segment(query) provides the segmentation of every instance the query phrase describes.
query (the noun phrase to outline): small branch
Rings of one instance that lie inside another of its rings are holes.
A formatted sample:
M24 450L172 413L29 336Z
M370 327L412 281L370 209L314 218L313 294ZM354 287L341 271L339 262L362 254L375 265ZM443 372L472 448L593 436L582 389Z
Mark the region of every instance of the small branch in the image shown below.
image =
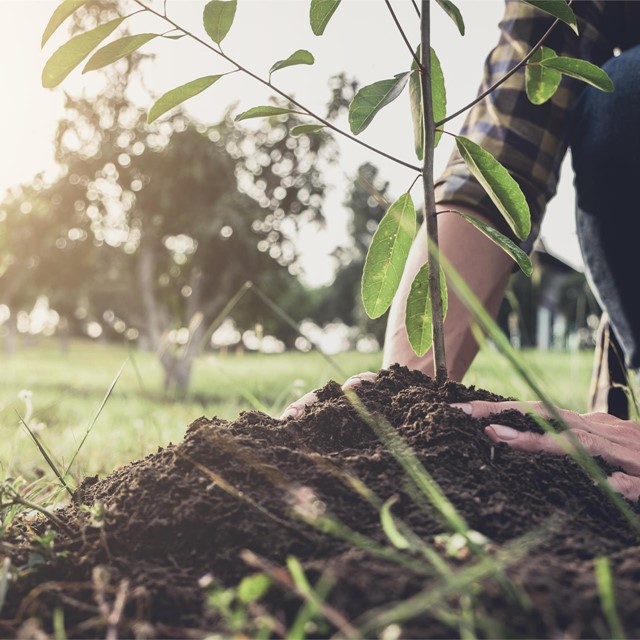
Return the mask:
M471 102L452 114L435 123L435 127L439 127L460 115L477 104L502 84L527 63L527 62L542 45L553 30L560 20L556 19L545 33L524 58L520 61L500 79L478 96Z
M423 69L420 61L413 49L391 5L390 0L385 0L385 3L404 41L419 69Z
M133 1L144 10L164 20L189 37L235 66L237 71L241 71L273 91L300 109L306 114L336 133L375 153L407 168L420 172L420 167L404 161L360 140L331 123L306 107L268 81L262 78L237 62L229 56L193 33L183 28L167 16L147 6L140 0Z
M420 175L417 175L411 184L407 192L408 193L412 190L418 180L421 176L423 174L418 174Z
M418 16L419 18L420 16L420 10L416 2L416 0L411 0L412 2L412 4Z

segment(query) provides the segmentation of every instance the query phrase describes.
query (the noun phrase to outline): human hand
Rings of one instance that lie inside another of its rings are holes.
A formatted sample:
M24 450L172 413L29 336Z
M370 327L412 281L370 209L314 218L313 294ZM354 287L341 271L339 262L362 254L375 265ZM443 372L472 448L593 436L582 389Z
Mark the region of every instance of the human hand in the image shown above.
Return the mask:
M297 418L301 416L307 406L317 401L317 397L315 392L311 391L301 397L287 406L280 417L281 421L287 418ZM359 386L363 381L374 382L377 377L377 373L368 371L356 374L347 379L342 386L342 390L350 389Z
M609 463L622 467L626 472L615 472L607 478L612 489L630 500L640 500L640 424L627 420L623 420L606 413L591 413L583 414L561 409L556 409L558 415L564 422L580 445L591 455L601 457ZM518 431L499 422L485 427L485 434L495 443L503 442L514 449L531 452L541 451L553 454L567 454L573 446L571 435L564 433L557 435ZM508 410L514 409L522 413L538 415L546 419L555 417L542 402L497 402L473 401L451 405L476 418L486 417Z

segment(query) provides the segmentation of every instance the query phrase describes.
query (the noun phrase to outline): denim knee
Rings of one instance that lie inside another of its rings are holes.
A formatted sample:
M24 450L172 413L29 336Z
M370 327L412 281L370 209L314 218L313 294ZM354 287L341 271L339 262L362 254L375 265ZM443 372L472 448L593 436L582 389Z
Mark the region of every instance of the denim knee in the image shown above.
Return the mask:
M573 111L570 142L576 179L575 183L579 208L591 215L617 214L611 209L635 204L637 197L637 182L640 175L640 71L640 44L612 58L603 67L614 82L615 88L612 93L606 93L587 85L580 95Z

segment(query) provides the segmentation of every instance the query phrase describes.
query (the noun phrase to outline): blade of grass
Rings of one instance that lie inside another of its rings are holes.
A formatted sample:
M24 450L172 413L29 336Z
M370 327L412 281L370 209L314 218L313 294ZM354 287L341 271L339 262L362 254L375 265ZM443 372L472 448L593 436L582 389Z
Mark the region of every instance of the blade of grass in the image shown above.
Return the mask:
M59 479L62 484L71 497L73 497L73 492L66 482L65 478L57 467L48 451L44 445L21 416L20 416L16 410L16 414L24 427L36 445L41 454L58 479Z
M275 582L295 593L301 598L306 599L304 593L300 592L293 580L291 574L283 568L278 566L248 550L244 549L240 554L241 559L249 566L253 568L258 569L267 575ZM326 619L339 629L343 637L355 640L361 637L343 614L331 606L325 603L317 602L313 604L319 604L322 613Z
M362 637L373 637L375 632L392 624L400 624L424 614L434 607L445 604L452 595L460 595L477 586L478 582L495 576L497 566L503 570L521 560L535 547L542 543L547 537L549 529L557 519L551 518L547 527L541 527L534 531L520 537L506 545L496 553L495 557L483 557L472 566L459 571L435 585L431 584L413 596L397 603L373 609L359 617L355 622Z
M601 603L602 610L605 616L611 634L610 638L623 639L626 637L616 606L616 601L611 568L609 560L606 556L602 556L595 559L594 566L596 583Z
M294 320L274 301L259 288L255 284L251 283L252 291L275 313L292 328L299 333L299 335L307 340L333 368L342 378L346 378L347 374L339 365L336 360L324 352L317 343L306 335L302 330L301 326Z
M67 476L72 466L93 428L104 407L109 399L118 381L127 362L126 360L121 366L105 395L87 429L67 468L63 477Z
M315 617L322 614L322 610L329 593L336 581L328 574L324 572L313 589L310 584L302 566L296 558L290 557L287 560L287 567L293 582L299 593L304 597L304 602L286 636L287 640L304 640L308 623Z

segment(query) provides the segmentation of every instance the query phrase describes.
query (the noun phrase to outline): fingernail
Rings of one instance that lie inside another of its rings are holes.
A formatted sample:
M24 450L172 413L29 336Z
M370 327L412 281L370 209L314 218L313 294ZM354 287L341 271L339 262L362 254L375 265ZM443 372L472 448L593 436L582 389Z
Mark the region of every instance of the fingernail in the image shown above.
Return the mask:
M518 438L520 432L512 428L502 425L492 424L488 426L493 430L493 431L498 439L505 441L509 441L514 440Z
M292 407L292 408L287 409L282 415L280 419L284 420L288 418L298 418L301 412L296 408Z
M471 404L467 403L453 403L449 406L462 410L465 413L471 416L472 412L472 408Z

